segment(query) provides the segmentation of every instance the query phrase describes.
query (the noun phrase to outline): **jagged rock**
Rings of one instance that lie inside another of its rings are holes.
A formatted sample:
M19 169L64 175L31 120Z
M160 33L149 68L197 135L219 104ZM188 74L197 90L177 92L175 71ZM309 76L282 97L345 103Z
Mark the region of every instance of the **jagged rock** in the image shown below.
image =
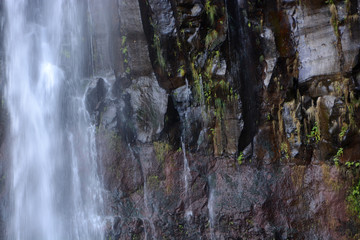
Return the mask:
M290 102L292 103L284 103L283 109L283 113L282 111L284 121L285 129L286 133L288 138L290 138L290 135L295 132L296 128L295 117L295 115L293 114L295 110L294 108L296 107L294 102Z
M293 30L298 43L297 50L299 54L299 60L301 63L299 69L299 82L301 83L309 80L315 77L339 73L343 71L350 71L353 65L354 60L359 48L356 40L360 40L356 30L355 30L353 35L351 36L348 28L339 27L339 29L341 36L338 40L335 31L335 30L330 21L332 13L330 12L329 5L323 4L319 7L313 7L307 4L297 8L293 17L297 24L296 29ZM339 15L344 14L345 9L345 5L337 5L337 10Z
M266 61L265 70L265 74L264 85L267 87L269 84L272 74L278 55L276 48L276 45L274 35L271 29L267 28L266 27L264 31L261 35L261 36L264 40L264 45L265 52L264 50L264 55L261 56L260 62L262 61Z
M159 31L161 35L168 35L174 33L175 27L175 21L171 7L171 4L169 0L149 0L149 4L153 12L154 23Z
M117 109L115 105L110 105L106 107L106 108L103 112L101 116L101 120L100 124L102 125L108 129L115 129L117 125Z
M130 87L125 91L130 95L131 101L130 99L131 104L134 114L134 121L136 124L137 139L143 143L151 141L155 135L160 133L164 126L164 116L166 112L168 98L165 90L160 87L154 75L150 77L142 77L135 79Z
M121 29L121 35L119 32L114 36L115 40L114 50L115 64L114 69L118 78L123 73L129 70L132 77L147 76L153 72L148 49L149 46L146 39L142 22L139 1L127 0L117 0L118 4L118 7L114 6L117 11L117 18L119 22L119 26L116 30ZM129 56L126 56L124 48L126 50Z
M202 6L200 4L196 4L192 7L191 12L191 16L194 17L199 16L202 11Z
M320 0L248 1L218 0L203 2L196 0L171 0L127 1L117 0L117 16L112 20L114 57L113 63L117 78L106 101L102 95L97 96L96 86L87 94L97 103L89 102L89 110L98 111L103 128L99 128L98 139L104 149L105 185L110 192L109 215L121 216L110 225L109 236L113 238L125 238L211 239L357 239L357 219L347 212L347 196L358 176L358 172L345 168L344 161L358 161L358 131L347 129L341 141L338 137L342 127L358 120L358 98L351 75L356 83L357 69L352 62L359 50L358 27L352 24L350 29L345 20L346 12L343 2L335 1L338 12L340 36L336 36L331 20L330 7ZM123 34L126 38L130 73L126 73L125 63L120 48ZM184 153L188 160L191 176L187 183L189 191L185 190ZM217 98L224 100L224 115L216 114L214 103ZM344 150L339 167L334 166L333 158L339 148ZM160 66L159 55L165 58L165 66ZM320 141L311 135L320 130ZM158 46L154 45L154 37L159 37ZM181 137L185 143L185 150L180 143ZM354 12L358 6L352 1ZM212 20L210 10L215 12ZM190 209L194 216L189 218ZM105 103L97 108L99 102Z
M107 92L107 88L104 79L100 78L94 80L88 88L87 90L86 97L86 105L87 109L90 114L94 114L96 112L94 111L99 111L100 104L104 102Z

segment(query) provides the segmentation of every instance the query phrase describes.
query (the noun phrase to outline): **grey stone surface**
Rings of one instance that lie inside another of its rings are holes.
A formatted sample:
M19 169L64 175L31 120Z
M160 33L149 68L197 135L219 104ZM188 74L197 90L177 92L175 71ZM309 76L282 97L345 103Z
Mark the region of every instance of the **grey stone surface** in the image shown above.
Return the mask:
M153 140L154 135L160 133L164 126L164 116L166 112L167 106L168 96L165 90L160 87L154 75L150 77L142 77L135 79L130 87L125 91L131 95L131 103L133 110L135 114L134 116L136 124L137 130L137 139L144 143Z

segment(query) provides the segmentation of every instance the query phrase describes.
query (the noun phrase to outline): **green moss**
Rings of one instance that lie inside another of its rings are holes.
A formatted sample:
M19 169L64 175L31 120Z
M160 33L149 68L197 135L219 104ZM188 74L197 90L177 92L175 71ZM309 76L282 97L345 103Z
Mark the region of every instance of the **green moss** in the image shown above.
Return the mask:
M110 132L106 132L106 136L110 141L110 148L113 152L118 153L122 152L121 151L121 138L117 133L113 131L108 131Z
M331 18L330 21L331 25L332 24L334 31L335 35L338 37L340 37L339 29L339 25L338 14L336 6L333 1L334 0L330 0L326 2L330 5Z
M339 161L341 157L343 154L343 148L339 148L336 155L335 154L334 161L335 165L338 166L339 165Z
M184 77L186 72L185 73L184 66L185 65L181 65L178 70L178 72L180 76L180 77Z
M122 36L122 40L121 45L124 46L125 46L126 40L127 39L126 36Z
M141 238L139 234L133 234L131 238L133 240L140 240Z
M218 38L218 32L215 30L213 30L207 34L205 38L205 46L206 48L210 48L210 47L214 41Z
M265 59L263 55L262 54L259 58L259 62L262 63L263 63Z
M130 70L128 58L129 57L128 52L128 48L126 43L127 39L127 37L126 36L122 36L121 39L122 39L121 42L121 47L120 49L122 54L123 60L123 66L125 70L126 75L127 74L130 74L131 71Z
M215 101L215 115L217 119L222 120L225 113L225 105L224 101L220 98L216 98Z
M127 51L127 47L123 47L125 48L122 48L122 54L125 54L123 55L127 54L128 50Z
M127 67L125 71L126 74L130 74L131 70L130 71L130 67Z
M322 173L322 179L326 186L332 190L333 191L339 191L342 189L342 185L338 178L335 177L331 172L331 167L327 164L323 164L321 165Z
M156 175L150 175L149 177L148 175L147 181L150 187L158 187L160 183L159 177Z
M355 117L355 112L359 110L358 109L360 106L360 99L356 99L353 92L352 92L348 95L350 95L350 102L347 106L349 119L349 128L354 130L358 128L357 125L357 123Z
M166 65L165 58L164 58L161 46L161 43L159 35L156 33L158 32L156 24L155 24L151 21L150 25L151 24L152 25L154 32L153 41L153 45L152 45L156 52L156 60L157 62L164 71Z
M211 0L206 0L205 6L205 10L209 20L211 24L212 25L213 25L215 20L216 10L217 6L212 4L211 5Z
M153 144L155 153L156 155L157 160L161 163L163 163L165 159L165 157L169 152L171 150L171 146L169 144L162 142L154 142Z
M164 59L162 50L159 36L156 34L154 34L153 44L154 42L153 47L154 47L156 51L157 61L161 68L164 69L165 69L166 64L165 61L165 57Z
M284 155L287 160L289 157L289 151L288 144L284 142L282 142L280 147L281 151Z

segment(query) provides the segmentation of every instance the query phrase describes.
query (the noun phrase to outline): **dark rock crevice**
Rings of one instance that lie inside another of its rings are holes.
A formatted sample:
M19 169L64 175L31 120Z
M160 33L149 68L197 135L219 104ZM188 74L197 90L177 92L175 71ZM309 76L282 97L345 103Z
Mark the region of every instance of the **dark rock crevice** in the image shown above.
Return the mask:
M254 33L250 31L244 14L246 11L246 6L239 6L237 1L227 0L227 9L229 17L229 40L231 56L231 61L229 64L231 67L230 71L234 81L235 90L239 92L243 106L242 111L243 111L244 127L239 139L238 151L240 152L251 143L257 131L260 116L259 112L260 106L259 99L261 87L259 72L257 68L260 55L256 50L257 48Z

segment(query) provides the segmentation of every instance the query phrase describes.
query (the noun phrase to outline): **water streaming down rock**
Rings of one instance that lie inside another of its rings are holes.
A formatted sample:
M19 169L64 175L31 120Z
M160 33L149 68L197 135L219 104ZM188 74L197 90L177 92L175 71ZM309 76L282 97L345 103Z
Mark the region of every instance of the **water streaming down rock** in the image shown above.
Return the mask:
M7 24L5 49L6 53L7 77L6 99L10 115L11 127L10 131L11 137L12 178L10 188L12 205L10 210L7 231L7 239L53 239L102 239L103 229L100 216L102 208L101 187L96 159L96 152L94 136L94 128L90 124L89 118L84 106L83 87L87 83L81 81L86 74L86 58L84 54L86 46L84 23L83 19L86 6L78 1L65 0L39 1L9 0L6 3Z
M184 174L185 195L186 193L185 199L186 203L185 204L186 211L185 212L185 216L188 222L189 221L190 221L193 215L193 214L191 206L191 201L189 189L189 183L191 180L191 174L189 165L188 160L186 154L186 147L185 143L183 139L181 139L182 145L183 154L184 162L184 171L183 176Z
M214 181L214 177L210 175L208 178L209 184L209 190L208 205L207 203L209 217L210 233L210 238L211 240L215 240L216 239L215 232L215 219L216 221L215 211L214 207L216 199L215 198L215 191L214 186L212 186L211 182Z
M185 204L186 212L185 210L185 214L186 218L189 222L193 214L191 206L191 198L189 188L189 182L191 182L191 172L187 156L186 155L186 151L185 136L181 138L183 154L184 158L184 174L183 172L184 177L185 193L186 194L185 198L187 202ZM184 124L183 135L185 135L189 127L187 126L189 125L188 120L189 109L190 101L190 97L191 91L189 87L188 81L186 78L186 90L185 94L186 100L186 107L183 122L184 120Z
M189 117L190 105L190 101L191 91L187 79L186 80L186 85L177 89L174 93L175 98L178 103L177 105L177 109L180 114L180 118L182 122L181 145L183 156L183 176L185 199L184 205L185 207L185 217L188 222L192 219L193 214L191 206L191 197L190 193L189 184L191 181L191 172L187 156L186 149L186 140L189 135L190 128Z

